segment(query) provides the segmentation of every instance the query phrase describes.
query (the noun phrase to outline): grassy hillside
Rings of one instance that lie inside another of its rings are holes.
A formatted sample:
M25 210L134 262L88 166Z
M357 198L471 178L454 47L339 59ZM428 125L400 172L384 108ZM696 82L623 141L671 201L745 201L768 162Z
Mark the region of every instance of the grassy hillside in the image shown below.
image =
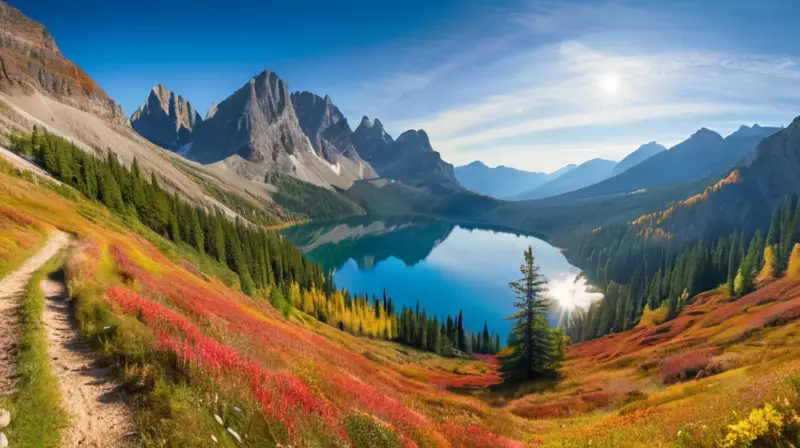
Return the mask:
M251 297L240 293L236 282L223 282L227 268L184 244L170 242L132 219L121 217L67 187L55 187L22 175L0 161L0 205L6 225L32 236L54 227L73 233L78 242L66 257L65 270L82 335L92 342L102 360L116 369L135 412L144 446L372 446L495 447L500 446L685 447L753 446L753 440L792 440L798 430L793 412L800 410L796 377L800 364L796 337L800 305L800 283L785 278L770 283L736 301L719 292L702 293L673 320L658 324L664 317L648 310L639 326L629 331L572 346L561 378L501 387L495 359L444 358L391 343L352 336L291 308L285 316L266 301L271 291L262 291ZM771 425L757 426L758 420L769 417Z
M62 194L11 174L1 174L0 204L32 220L74 233L79 243L65 261L70 293L77 302L77 316L82 334L93 343L104 361L116 367L136 410L145 446L212 446L212 434L225 446L237 446L229 427L242 437L246 446L274 446L291 443L306 446L449 446L523 446L511 439L524 440L532 438L523 420L493 409L476 399L447 393L430 382L461 377L452 371L476 361L448 360L415 352L393 344L366 342L311 320L295 310L287 320L264 299L251 298L215 279L210 271L202 272L182 254L191 248L181 248L139 226L137 231L102 207L73 193ZM417 357L436 360L430 364L411 360ZM486 371L486 367L466 367L467 371ZM223 420L224 426L217 424L215 414Z
M271 172L266 177L265 181L275 187L277 191L273 196L273 200L285 209L293 213L295 218L326 219L334 219L365 213L361 207L343 195L338 192L314 185L294 178L288 175L277 172Z

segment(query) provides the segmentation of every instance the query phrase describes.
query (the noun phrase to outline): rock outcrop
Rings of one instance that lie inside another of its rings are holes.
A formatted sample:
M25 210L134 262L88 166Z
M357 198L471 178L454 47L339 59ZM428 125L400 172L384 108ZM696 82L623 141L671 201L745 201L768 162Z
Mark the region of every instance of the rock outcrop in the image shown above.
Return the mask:
M242 87L210 110L205 120L197 126L193 134L191 146L186 153L186 157L204 164L221 163L239 174L255 180L262 180L268 171L277 171L293 175L299 179L319 185L347 188L355 181L372 175L369 166L358 158L349 158L333 149L326 137L315 133L320 148L315 147L303 131L294 109L287 84L273 72L265 71L251 79ZM309 120L310 130L313 120Z
M306 91L293 93L291 99L298 121L303 132L309 140L314 151L330 163L339 163L343 158L357 164L364 162L355 149L352 141L353 133L346 119L339 109L333 104L329 96L322 97ZM376 177L374 171L370 167L362 178Z
M395 140L385 131L381 122L377 118L373 121L365 116L353 135L353 143L359 155L373 167L379 176L400 181L411 186L430 187L443 187L450 190L458 190L462 188L455 175L455 170L453 166L442 159L440 154L432 148L428 135L424 130L410 130L403 133Z
M130 117L131 126L141 135L153 143L164 148L175 151L192 141L192 133L196 126L203 121L201 117L183 97L168 90L160 84L152 88L146 102Z
M21 90L32 93L34 89L57 100L94 114L116 124L125 125L126 119L120 107L80 68L67 59L60 51L53 38L44 26L34 21L4 2L0 1L0 89L7 91Z

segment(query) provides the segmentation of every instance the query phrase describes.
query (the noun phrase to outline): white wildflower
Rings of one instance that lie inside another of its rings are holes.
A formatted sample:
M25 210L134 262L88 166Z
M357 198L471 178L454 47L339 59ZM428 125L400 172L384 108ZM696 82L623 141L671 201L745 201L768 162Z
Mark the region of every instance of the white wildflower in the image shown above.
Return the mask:
M238 433L231 428L229 428L231 427L227 428L228 433L229 433L240 443L242 443L242 439Z
M214 417L217 422L221 425L223 425L223 420L219 415L215 414L214 413Z
M10 412L4 409L0 409L0 428L4 428L8 426L10 424L11 420L11 416Z

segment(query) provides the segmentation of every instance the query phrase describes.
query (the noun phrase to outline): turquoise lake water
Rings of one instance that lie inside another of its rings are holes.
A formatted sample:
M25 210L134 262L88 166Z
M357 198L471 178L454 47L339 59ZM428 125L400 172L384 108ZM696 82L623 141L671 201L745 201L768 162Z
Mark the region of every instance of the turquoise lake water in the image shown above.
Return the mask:
M307 224L288 229L283 233L310 258L333 272L337 287L356 293L381 296L384 288L398 306L415 306L418 300L421 307L438 316L454 315L463 310L465 327L478 332L487 321L490 331L499 331L504 339L510 328L510 322L503 319L513 313L513 295L507 284L520 278L519 267L523 260L523 252L530 244L542 274L549 279L549 294L553 303L549 318L551 325L558 325L564 310L579 306L584 307L601 296L589 290L578 268L570 265L558 249L537 238L505 232L461 226L443 221L423 218L383 218L365 217L333 222Z

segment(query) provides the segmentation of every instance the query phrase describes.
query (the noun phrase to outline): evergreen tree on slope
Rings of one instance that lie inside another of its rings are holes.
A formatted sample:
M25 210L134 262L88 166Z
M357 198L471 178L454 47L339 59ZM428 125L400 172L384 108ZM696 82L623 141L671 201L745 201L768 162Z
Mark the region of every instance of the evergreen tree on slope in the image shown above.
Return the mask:
M516 296L514 306L519 310L507 319L515 321L509 339L511 346L511 353L502 359L502 371L505 379L526 379L552 372L558 367L561 357L560 346L555 346L554 341L559 335L554 335L548 325L546 314L549 308L549 300L545 297L547 280L538 272L531 246L524 254L525 263L519 268L523 278L509 284Z

